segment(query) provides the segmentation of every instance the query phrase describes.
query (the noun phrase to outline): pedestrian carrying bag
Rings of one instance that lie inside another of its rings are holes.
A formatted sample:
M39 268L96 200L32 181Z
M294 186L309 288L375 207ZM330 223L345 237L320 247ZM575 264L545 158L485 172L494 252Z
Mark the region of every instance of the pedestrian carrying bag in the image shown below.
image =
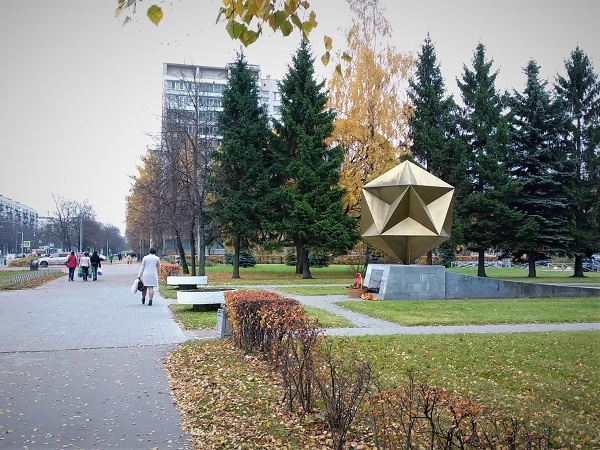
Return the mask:
M99 267L97 270L97 274L100 275L102 275L102 269Z
M137 289L140 291L142 291L144 287L144 286L143 282L139 279L137 281L138 285L137 283Z
M81 268L79 269L78 270L77 276L81 278L82 277L83 277L82 269Z

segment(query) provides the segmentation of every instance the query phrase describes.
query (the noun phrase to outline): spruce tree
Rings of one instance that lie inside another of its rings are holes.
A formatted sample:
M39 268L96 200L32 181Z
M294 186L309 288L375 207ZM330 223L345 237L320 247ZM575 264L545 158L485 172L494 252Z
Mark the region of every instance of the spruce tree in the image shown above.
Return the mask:
M527 77L526 85L523 94L515 91L512 101L512 125L511 174L520 186L519 195L513 198L512 203L525 217L522 227L528 231L519 233L520 239L516 248L528 254L529 277L536 277L535 258L555 254L566 254L572 240L570 233L571 211L565 195L565 186L570 182L571 174L566 159L567 151L565 134L567 123L566 111L562 102L553 100L546 88L546 81L540 79L538 65L531 59L524 70Z
M276 122L275 127L278 138L276 146L283 175L280 197L282 206L280 228L295 245L297 252L297 271L302 273L303 278L312 278L308 258L308 252L343 252L353 247L359 238L356 220L343 214L343 190L338 187L343 154L339 147L331 147L326 142L333 130L334 112L326 109L328 94L323 90L324 82L315 82L314 61L307 42L302 41L285 76L279 84L281 99L281 122Z
M270 165L265 163L269 132L269 122L265 107L259 104L259 92L256 78L245 60L243 53L239 53L230 68L227 84L222 95L222 103L223 109L218 118L219 133L222 137L221 145L212 153L213 169L213 187L215 198L214 214L223 232L231 238L234 247L233 266L233 278L239 278L240 251L247 248L256 238L267 211L266 201L270 193L269 173Z
M446 256L445 261L453 260L455 245L462 243L460 214L455 213L460 209L460 205L466 185L466 147L458 137L456 114L457 107L452 96L447 96L445 85L432 41L428 34L418 56L417 67L414 79L409 81L409 96L414 109L414 114L409 122L412 159L426 170L453 186L455 190L455 204L451 239L442 244L442 251ZM432 260L428 252L428 263Z
M458 83L464 106L460 123L463 138L468 148L467 175L469 186L460 211L467 248L478 252L478 276L485 277L485 251L492 248L505 248L519 217L507 204L507 196L515 194L515 186L509 183L506 161L508 151L509 133L508 121L503 112L505 106L502 98L495 88L495 82L498 72L490 72L494 60L486 60L485 47L479 43L472 59L473 69L464 66L462 78Z
M555 90L567 109L569 117L569 138L573 146L573 152L569 155L575 174L567 191L567 197L574 216L574 222L571 233L573 238L571 252L575 259L574 276L583 277L583 257L590 257L594 252L599 250L600 234L599 210L600 204L598 192L600 187L600 84L591 62L585 53L578 46L571 54L569 60L565 61L566 77L556 76Z

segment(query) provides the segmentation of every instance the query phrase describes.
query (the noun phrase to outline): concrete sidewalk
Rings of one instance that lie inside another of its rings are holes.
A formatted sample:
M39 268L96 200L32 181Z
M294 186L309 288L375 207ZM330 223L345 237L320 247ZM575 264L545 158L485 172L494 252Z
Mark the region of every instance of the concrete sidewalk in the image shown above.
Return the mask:
M148 449L191 448L190 441L181 428L179 414L173 404L166 375L162 367L163 358L172 348L188 339L172 318L167 300L156 295L152 307L140 304L141 294L131 294L129 289L139 269L139 265L113 264L105 263L98 281L67 281L67 275L35 289L0 292L2 323L0 327L0 448L14 449L103 448Z

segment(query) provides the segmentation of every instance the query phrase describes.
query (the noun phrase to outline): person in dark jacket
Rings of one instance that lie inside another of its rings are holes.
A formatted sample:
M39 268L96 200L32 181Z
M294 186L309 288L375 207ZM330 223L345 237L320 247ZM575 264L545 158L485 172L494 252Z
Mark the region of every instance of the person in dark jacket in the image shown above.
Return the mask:
M90 258L92 273L92 277L93 281L96 281L97 279L98 272L98 268L101 267L101 261L97 251L94 250Z

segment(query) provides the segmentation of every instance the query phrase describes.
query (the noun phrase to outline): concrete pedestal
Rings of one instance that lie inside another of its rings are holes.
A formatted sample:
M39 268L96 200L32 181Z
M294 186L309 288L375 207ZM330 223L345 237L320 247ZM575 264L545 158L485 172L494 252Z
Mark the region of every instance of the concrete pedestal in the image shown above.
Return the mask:
M388 264L368 264L364 285L375 289L379 284L379 291L373 294L380 300L429 300L444 299L446 287L445 274L445 267L438 265L410 265Z

